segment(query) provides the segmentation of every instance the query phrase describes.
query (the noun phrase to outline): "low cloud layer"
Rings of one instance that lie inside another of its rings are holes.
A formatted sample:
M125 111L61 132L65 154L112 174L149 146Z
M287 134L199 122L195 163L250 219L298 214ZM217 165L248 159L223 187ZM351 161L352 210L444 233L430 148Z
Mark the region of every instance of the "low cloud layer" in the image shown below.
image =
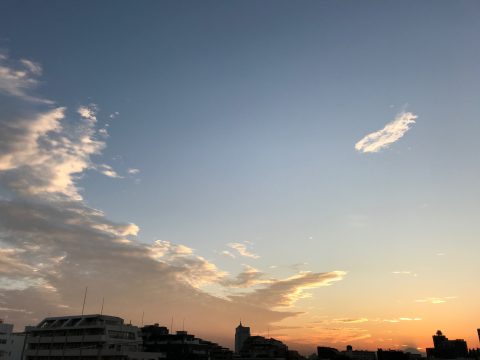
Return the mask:
M394 120L386 125L383 129L369 134L367 135L355 144L355 149L360 152L365 153L375 153L387 148L404 136L407 131L409 130L411 125L415 123L418 116L410 112L403 112L398 114Z

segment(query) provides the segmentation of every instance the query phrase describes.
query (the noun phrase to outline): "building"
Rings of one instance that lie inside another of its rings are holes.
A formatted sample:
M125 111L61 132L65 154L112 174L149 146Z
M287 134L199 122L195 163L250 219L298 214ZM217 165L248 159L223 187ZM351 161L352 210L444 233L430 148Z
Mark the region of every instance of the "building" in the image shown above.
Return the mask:
M419 353L406 352L399 350L386 350L378 349L377 354L377 359L380 360L419 360L426 359Z
M340 355L339 351L335 348L321 346L317 346L317 353L318 359L323 360L334 360L340 357Z
M380 360L409 360L409 354L399 350L388 350L378 349L377 352L377 359Z
M250 337L250 327L246 327L242 325L241 320L240 322L236 329L235 334L235 353L239 355L241 351L244 343L246 339Z
M22 360L22 353L25 341L25 333L17 333L13 332L13 324L9 324L5 323L0 318L0 360Z
M350 345L348 345L345 351L341 351L341 354L345 356L349 359L356 360L376 360L376 354L374 351L360 350L353 350L353 347Z
M450 359L463 358L467 358L469 355L468 349L466 341L462 339L450 340L449 340L439 329L433 337L434 348L426 348L427 358Z
M102 360L154 360L165 359L165 354L143 351L143 342L139 328L125 323L122 318L104 315L80 315L78 316L50 317L44 319L36 326L28 329L26 341L25 360L33 360L78 359L87 360L91 359Z
M363 350L353 350L352 346L348 345L344 351L340 351L335 348L327 347L317 347L317 354L319 359L330 360L346 360L350 359L355 360L376 360L376 356L375 352L371 351Z
M231 360L233 357L233 352L215 343L197 338L193 334L189 334L185 331L178 331L174 334L170 334L168 328L159 326L159 324L144 326L142 332L144 347L145 351L158 352L165 354L165 359L170 360Z
M10 337L13 332L13 325L11 324L4 323L3 320L0 320L0 359L7 359L7 357L9 353L9 349Z
M242 348L240 352L240 357L248 359L288 359L290 354L287 345L278 340L272 338L268 339L261 336L249 336L243 343Z

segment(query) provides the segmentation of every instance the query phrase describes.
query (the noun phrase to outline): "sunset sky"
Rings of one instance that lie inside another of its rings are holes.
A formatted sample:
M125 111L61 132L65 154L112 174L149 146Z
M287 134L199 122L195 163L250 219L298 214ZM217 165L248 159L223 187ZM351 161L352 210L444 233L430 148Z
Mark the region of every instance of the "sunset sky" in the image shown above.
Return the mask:
M222 1L5 1L0 2L0 316L19 330L48 316L80 313L85 289L88 285L86 313L98 313L105 298L104 312L139 325L144 311L145 323L157 323L179 330L183 327L196 335L232 347L234 330L240 319L253 333L278 338L293 348L309 354L319 345L334 347L420 349L433 345L430 337L440 328L448 338L465 338L470 348L479 346L476 329L480 327L480 205L480 2L473 0L445 1L438 0Z

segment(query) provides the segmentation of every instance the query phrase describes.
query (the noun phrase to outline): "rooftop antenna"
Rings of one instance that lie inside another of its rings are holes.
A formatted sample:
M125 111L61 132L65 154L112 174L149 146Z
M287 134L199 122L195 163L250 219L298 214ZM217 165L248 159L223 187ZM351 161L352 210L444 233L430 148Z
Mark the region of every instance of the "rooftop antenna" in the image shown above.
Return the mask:
M104 302L104 298L103 296L102 301L101 310L100 315L103 315Z
M145 313L143 309L142 315L141 324L142 328L144 325L144 313Z
M84 297L83 302L81 315L83 316L84 315L84 311L86 299L88 289L88 285L85 289Z
M171 325L170 330L173 335L173 324L174 318L172 315L171 321Z
M182 327L182 331L185 331L185 318L183 318Z

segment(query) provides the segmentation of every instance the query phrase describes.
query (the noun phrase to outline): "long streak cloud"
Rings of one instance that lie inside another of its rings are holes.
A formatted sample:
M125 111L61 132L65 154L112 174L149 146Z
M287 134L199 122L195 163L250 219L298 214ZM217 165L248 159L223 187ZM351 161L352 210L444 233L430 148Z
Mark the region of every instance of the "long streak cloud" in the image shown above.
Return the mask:
M415 123L418 116L410 112L400 112L393 121L389 123L381 130L368 134L355 144L355 149L360 152L365 153L376 153L388 147L403 137L410 128L411 125Z

